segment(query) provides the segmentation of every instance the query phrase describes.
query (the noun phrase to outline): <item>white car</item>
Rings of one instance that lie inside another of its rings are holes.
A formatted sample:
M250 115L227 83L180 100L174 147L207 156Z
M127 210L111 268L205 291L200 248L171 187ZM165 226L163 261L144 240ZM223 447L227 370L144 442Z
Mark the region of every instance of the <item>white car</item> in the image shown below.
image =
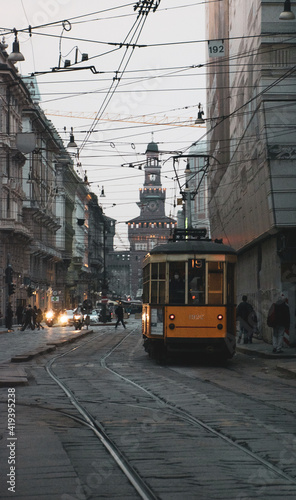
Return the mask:
M60 314L58 318L58 322L63 326L68 326L73 325L73 317L74 311L72 310L66 310Z
M99 318L98 314L96 310L94 310L89 314L88 315L90 319L90 323L88 324L94 325L99 323Z

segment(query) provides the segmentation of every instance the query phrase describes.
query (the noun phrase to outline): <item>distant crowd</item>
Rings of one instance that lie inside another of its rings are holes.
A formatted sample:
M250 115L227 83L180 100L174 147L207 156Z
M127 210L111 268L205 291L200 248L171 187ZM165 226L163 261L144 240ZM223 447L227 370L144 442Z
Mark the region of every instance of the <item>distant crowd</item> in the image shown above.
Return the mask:
M19 305L16 310L17 324L21 327L20 330L23 331L27 328L33 330L37 329L39 330L44 328L41 323L43 320L43 313L41 309L35 306L27 305L26 307ZM8 303L5 315L5 326L9 332L13 330L13 318L14 314L12 308L11 303Z

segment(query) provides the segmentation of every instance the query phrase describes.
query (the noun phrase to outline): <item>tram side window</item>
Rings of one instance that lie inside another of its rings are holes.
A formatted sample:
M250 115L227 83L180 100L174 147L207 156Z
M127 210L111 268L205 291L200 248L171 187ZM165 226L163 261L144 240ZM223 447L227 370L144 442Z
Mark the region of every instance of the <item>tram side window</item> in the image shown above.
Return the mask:
M223 262L208 262L208 305L223 305Z
M169 267L169 300L170 304L185 304L185 262L170 262Z
M205 259L189 259L188 262L188 304L201 305L205 304Z
M151 282L151 303L156 304L163 304L165 300L165 263L152 263Z
M143 268L143 303L148 303L149 301L149 288L150 270L150 266L149 264Z

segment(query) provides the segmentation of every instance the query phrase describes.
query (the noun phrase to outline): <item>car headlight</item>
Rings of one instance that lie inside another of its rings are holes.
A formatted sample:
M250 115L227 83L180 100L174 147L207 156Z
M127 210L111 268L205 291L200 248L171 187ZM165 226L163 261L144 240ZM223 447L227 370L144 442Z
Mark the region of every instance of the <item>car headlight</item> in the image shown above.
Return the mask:
M68 323L68 319L67 315L61 315L59 319L60 323L62 324L66 324Z

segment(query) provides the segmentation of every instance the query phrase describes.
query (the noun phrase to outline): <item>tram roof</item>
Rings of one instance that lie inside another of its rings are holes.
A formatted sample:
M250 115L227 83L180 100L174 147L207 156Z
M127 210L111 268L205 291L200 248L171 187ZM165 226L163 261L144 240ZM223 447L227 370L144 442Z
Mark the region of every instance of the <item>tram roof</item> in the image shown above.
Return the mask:
M184 240L182 241L171 241L165 244L162 244L155 247L150 251L150 255L157 254L180 254L189 253L196 254L194 253L209 254L231 254L235 255L236 251L231 247L223 244L224 243L217 242L210 240Z

